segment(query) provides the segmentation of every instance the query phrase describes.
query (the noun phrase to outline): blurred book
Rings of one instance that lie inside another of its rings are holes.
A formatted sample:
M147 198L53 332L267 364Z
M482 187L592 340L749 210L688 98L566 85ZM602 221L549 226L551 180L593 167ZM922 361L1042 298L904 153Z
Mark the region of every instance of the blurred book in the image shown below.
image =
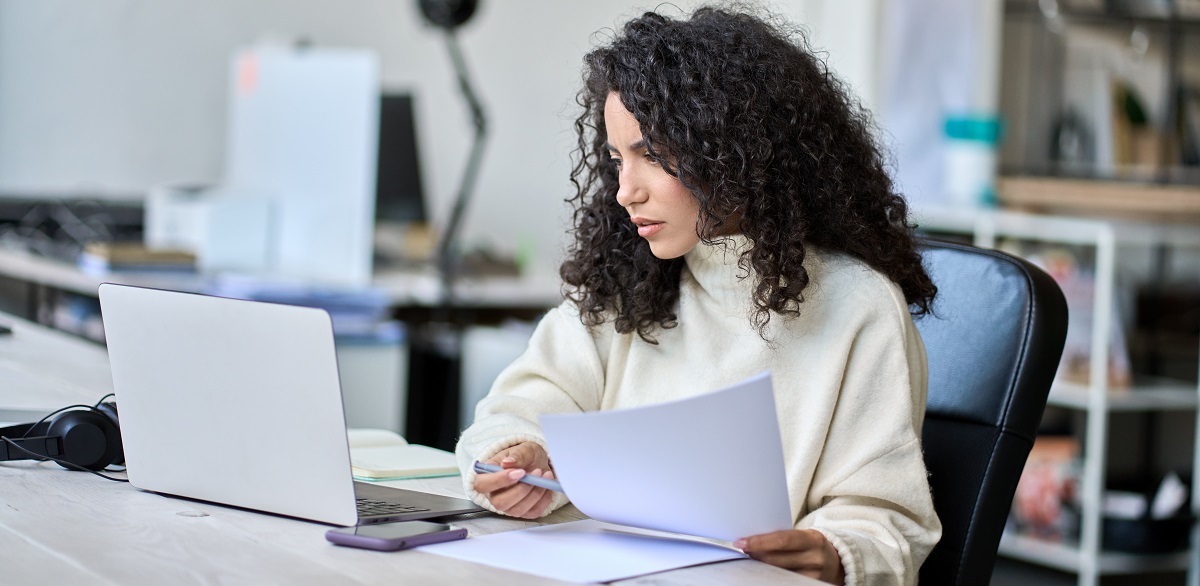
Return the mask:
M378 429L362 429L350 428L348 432L353 477L358 480L374 481L451 476L460 474L455 455L450 452L422 445L410 444L401 436L393 431Z
M196 258L193 253L181 250L170 250L150 249L140 242L92 242L85 245L76 260L77 266L85 272L93 274L104 274L111 272L194 272L196 268Z
M1039 435L1035 440L1025 465L1014 495L1009 528L1020 534L1050 541L1070 540L1077 537L1079 518L1078 488L1081 465L1079 439L1071 436L1049 436Z
M1082 246L1007 240L998 248L1027 259L1047 272L1060 287L1067 302L1069 318L1064 348L1055 381L1086 385L1090 384L1092 353L1092 333L1096 318L1095 297L1096 284L1094 251ZM1107 354L1098 358L1107 362L1106 387L1111 390L1127 390L1132 383L1133 376L1125 332L1127 327L1119 298L1114 298L1107 311L1109 328ZM1124 290L1117 285L1118 292Z
M1183 165L1194 166L1200 165L1200 86L1181 86L1177 94L1179 114L1177 120L1178 128L1180 135L1180 150L1179 163Z

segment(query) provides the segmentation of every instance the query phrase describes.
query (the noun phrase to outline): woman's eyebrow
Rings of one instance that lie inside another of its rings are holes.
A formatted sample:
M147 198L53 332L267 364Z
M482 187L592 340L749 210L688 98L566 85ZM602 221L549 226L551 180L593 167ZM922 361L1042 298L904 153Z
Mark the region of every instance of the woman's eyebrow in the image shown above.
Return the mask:
M637 151L642 149L646 147L646 142L644 139L640 139L629 145L628 149L632 151ZM619 152L619 149L611 144L606 142L605 145L606 149L612 152Z

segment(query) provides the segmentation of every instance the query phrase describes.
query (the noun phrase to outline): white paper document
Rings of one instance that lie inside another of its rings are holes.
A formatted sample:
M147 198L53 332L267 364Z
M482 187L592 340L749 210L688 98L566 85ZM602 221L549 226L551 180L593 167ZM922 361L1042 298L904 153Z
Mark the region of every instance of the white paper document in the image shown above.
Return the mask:
M769 372L726 388L690 398L638 408L565 415L547 415L540 418L556 476L573 503L589 517L607 522L731 541L744 537L792 528L792 522L779 430Z
M576 582L608 581L704 563L746 557L738 551L685 536L698 536L726 541L793 527L780 436L770 376L764 373L727 388L686 399L637 408L579 414L542 416L541 421L555 473L572 502L593 520L538 527L428 546L421 549L459 559ZM634 527L684 534L669 535Z
M747 557L739 551L707 542L640 529L609 524L593 520L585 520L506 532L420 547L423 551L496 567L579 583L613 581L677 568Z

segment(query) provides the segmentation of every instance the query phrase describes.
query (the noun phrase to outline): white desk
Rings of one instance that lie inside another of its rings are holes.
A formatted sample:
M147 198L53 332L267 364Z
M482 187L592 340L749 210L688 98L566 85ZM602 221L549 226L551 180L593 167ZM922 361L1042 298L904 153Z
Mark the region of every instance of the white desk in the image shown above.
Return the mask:
M456 280L453 309L442 306L443 284L432 267L397 270L384 270L373 275L372 287L383 292L391 316L406 323L408 338L407 368L399 369L392 358L374 356L370 365L351 372L370 372L369 376L350 374L363 384L348 393L353 397L361 396L363 387L371 394L392 393L397 402L406 401L405 407L379 406L392 414L384 418L387 428L405 424L402 414L410 410L443 414L407 426L404 431L416 441L446 448L460 429L456 422L460 410L455 400L462 391L453 385L457 356L443 354L445 333L457 333L469 325L496 324L509 319L533 320L562 301L560 281L556 275L536 275L517 277L466 277ZM89 300L96 300L99 283L108 282L174 290L237 296L237 291L251 286L251 277L141 272L115 272L102 275L87 274L72 264L35 255L24 250L0 246L0 295L9 294L12 298L0 299L0 311L7 310L99 342L103 337L98 307L88 307ZM400 384L389 385L386 378L398 370L410 376ZM443 327L453 323L453 330Z
M0 581L13 584L153 583L410 584L556 584L560 582L415 551L384 553L334 546L324 540L325 525L145 493L128 485L62 469L55 463L0 462L0 552L4 561ZM50 410L70 403L93 402L112 389L105 350L68 335L0 314L0 322L14 324L14 335L0 337L0 408ZM677 570L620 582L624 584L820 584L815 581L751 560L739 560ZM477 536L529 526L530 522L488 515L456 523ZM462 494L458 477L395 483L404 487L457 496ZM552 514L548 522L559 522L583 517L571 506Z
M93 297L97 296L97 287L102 281L149 287L199 292L208 291L216 283L216 276L203 274L110 273L102 276L85 273L72 264L35 255L22 250L0 246L0 275L31 284ZM458 279L455 285L456 303L474 308L506 307L511 308L546 308L558 305L562 301L559 278L555 275L533 275L520 277L465 277ZM370 285L386 292L392 304L396 306L434 306L441 302L442 284L436 272L430 268L407 270L384 269L376 272Z

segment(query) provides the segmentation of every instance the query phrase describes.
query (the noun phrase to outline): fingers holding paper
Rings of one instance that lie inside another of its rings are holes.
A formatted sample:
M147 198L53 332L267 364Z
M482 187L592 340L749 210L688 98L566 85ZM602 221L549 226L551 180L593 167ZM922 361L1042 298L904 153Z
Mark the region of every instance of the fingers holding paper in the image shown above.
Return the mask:
M549 456L545 449L538 443L527 441L515 445L499 452L487 461L499 465L506 469L521 468L528 471L537 468L544 470L550 470Z
M550 467L548 455L542 446L533 442L523 442L500 452L486 462L501 466L504 470L500 472L476 474L474 485L475 490L486 496L498 511L511 516L530 519L539 518L544 514L554 498L552 491L520 482L528 473L550 479L556 478Z
M754 559L833 584L844 584L845 575L840 556L833 544L820 532L812 529L797 530L792 529L753 536L737 540L734 545Z

